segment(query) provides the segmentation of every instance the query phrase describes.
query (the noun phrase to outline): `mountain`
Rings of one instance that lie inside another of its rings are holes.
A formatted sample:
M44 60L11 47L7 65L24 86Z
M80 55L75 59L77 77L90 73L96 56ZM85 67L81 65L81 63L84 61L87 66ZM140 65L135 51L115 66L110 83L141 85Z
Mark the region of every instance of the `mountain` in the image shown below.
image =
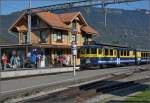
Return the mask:
M113 9L107 9L107 25L105 29L104 22L104 10L100 8L92 7L80 7L82 8L77 8L61 10L53 11L52 12L58 13L71 12L76 11L80 11L83 15L88 23L89 24L99 32L101 34L94 37L93 38L96 42L101 43L114 44L121 45L125 45L136 48L141 49L150 49L150 44L149 46L150 41L150 37L149 18L149 12L145 10L133 10ZM15 43L17 42L17 38L16 35L12 34L9 34L7 30L10 26L17 18L20 14L20 12L16 12L9 15L2 15L0 16L2 21L2 32L0 32L0 40L1 44L7 42L5 41L9 41L9 43Z
M8 28L14 23L21 13L22 12L17 12L7 15L0 15L0 44L6 44L17 43L18 42L18 38L17 35L8 33Z

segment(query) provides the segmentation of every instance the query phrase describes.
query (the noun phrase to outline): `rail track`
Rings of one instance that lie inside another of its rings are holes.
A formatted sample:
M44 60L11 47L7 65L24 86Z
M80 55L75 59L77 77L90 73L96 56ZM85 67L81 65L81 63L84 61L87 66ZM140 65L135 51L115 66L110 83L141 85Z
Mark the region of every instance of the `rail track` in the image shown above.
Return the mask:
M112 81L122 80L125 78L130 77L133 75L146 72L150 70L149 65L144 65L146 66L135 67L129 66L128 68L130 69L123 69L119 71L115 72L104 73L103 75L99 75L97 74L93 76L89 77L88 76L83 78L66 81L64 81L60 83L56 83L52 85L53 84L48 84L37 86L32 87L18 90L10 91L4 92L6 93L1 93L0 102L3 103L11 103L9 102L13 103L20 102L33 99L33 98L38 99L36 98L41 98L46 95L51 95L51 97L61 97L66 99L72 97L70 98L81 97L78 95L80 95L87 98L97 94L98 89L100 89L99 87L103 88L101 87L112 86L110 85L115 84L118 82L114 82ZM58 100L54 98L53 98L51 99ZM39 102L34 102L37 103ZM41 101L40 103L42 103ZM86 95L88 96L85 96Z
M56 103L71 103L69 102L76 103L81 103L88 100L89 99L97 95L102 95L108 93L110 93L117 90L117 91L126 88L133 87L140 84L141 85L143 84L141 83L148 82L150 79L150 75L149 77L150 71L149 69L138 68L133 70L132 70L129 72L121 72L109 74L114 76L100 81L96 81L91 83L81 85L60 91L53 94L50 94L36 98L32 99L25 101L27 100L20 102L23 103L29 103L27 102L34 103L47 103L51 102ZM144 86L144 88L147 88L149 86Z

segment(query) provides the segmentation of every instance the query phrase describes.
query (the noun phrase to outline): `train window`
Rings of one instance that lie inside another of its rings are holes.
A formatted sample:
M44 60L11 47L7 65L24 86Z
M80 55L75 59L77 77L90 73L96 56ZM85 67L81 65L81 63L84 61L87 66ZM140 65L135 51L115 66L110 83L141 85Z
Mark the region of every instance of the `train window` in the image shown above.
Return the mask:
M90 48L87 48L86 50L86 54L90 54Z
M114 55L116 56L117 55L117 51L115 49L114 51Z
M81 49L80 52L81 54L85 54L85 49Z
M98 49L98 54L102 54L102 49Z
M110 49L110 54L112 57L113 53L113 49Z
M121 50L121 56L123 56L123 50Z
M142 51L141 56L142 57L144 57L144 53Z
M133 51L133 55L136 55L136 53L137 52Z
M117 52L118 57L119 56L121 56L121 51L119 49Z
M129 56L129 51L127 51L127 56Z
M147 53L145 53L145 57L147 57Z
M97 54L97 49L95 48L91 48L91 54Z
M148 52L146 56L148 57Z
M143 53L141 53L141 57L143 57Z
M124 50L123 55L126 56L126 50Z
M108 55L108 51L110 50L106 49L105 50L105 55L107 56Z

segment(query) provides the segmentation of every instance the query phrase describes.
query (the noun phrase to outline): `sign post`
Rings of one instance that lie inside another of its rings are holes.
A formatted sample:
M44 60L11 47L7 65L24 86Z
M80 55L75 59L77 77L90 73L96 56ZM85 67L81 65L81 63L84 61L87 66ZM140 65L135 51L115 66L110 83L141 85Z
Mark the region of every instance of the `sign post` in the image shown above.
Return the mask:
M72 46L71 50L72 48L73 61L73 74L75 77L76 73L76 69L75 71L76 67L76 59L77 51L77 47L74 41L73 40L72 44L71 48Z

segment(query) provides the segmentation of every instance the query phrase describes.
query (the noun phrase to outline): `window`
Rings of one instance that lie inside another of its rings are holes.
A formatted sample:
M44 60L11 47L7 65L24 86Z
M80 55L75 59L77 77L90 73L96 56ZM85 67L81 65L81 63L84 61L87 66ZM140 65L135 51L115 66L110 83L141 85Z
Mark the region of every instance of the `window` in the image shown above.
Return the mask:
M81 49L80 52L81 54L85 54L85 49Z
M107 57L108 53L108 49L105 49L105 54Z
M127 56L129 56L129 51L127 51Z
M95 48L91 48L91 54L97 54L97 49Z
M77 29L77 22L74 20L72 23L72 29L75 30Z
M88 36L84 36L84 42L87 43L89 42L89 37Z
M77 42L77 36L76 35L72 35L72 41Z
M31 23L32 27L37 27L38 23L38 18L36 16L32 16L31 19Z
M127 52L126 50L122 51L124 52L123 55L126 56Z
M27 43L28 41L28 37L27 32L24 32L23 35L23 43Z
M136 55L136 51L133 51L133 55Z
M62 35L59 31L57 35L57 40L62 40Z
M124 52L123 54L123 50L121 50L121 56L123 56Z
M113 49L110 49L110 55L113 56Z
M114 50L114 55L117 56L117 52L118 51Z
M102 49L98 49L98 54L102 54Z
M144 57L144 53L142 51L141 56L142 57Z
M145 57L147 57L147 51L145 54Z
M46 30L42 30L44 31L40 31L40 42L45 43L46 43L48 38L47 39L48 33L50 31Z
M63 40L63 36L61 31L55 31L53 35L53 40L57 42L62 42Z
M86 54L90 54L90 48L87 48L86 50Z

